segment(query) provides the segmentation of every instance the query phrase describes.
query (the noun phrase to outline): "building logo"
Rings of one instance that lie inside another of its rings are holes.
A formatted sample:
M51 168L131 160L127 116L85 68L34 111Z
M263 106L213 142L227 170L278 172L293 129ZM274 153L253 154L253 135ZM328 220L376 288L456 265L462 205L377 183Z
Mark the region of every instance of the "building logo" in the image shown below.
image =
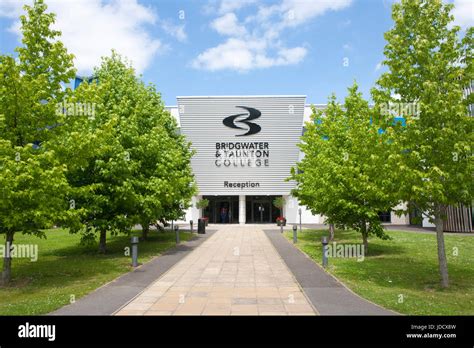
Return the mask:
M259 118L261 116L261 112L257 109L243 106L235 106L239 108L244 109L249 113L242 113L229 116L224 119L223 122L224 125L231 128L247 130L247 132L243 134L239 134L235 136L245 136L255 134L261 132L261 126L249 121ZM248 116L244 119L240 119L236 120L237 118L242 116ZM242 127L240 124L244 124L248 127ZM236 125L237 122L239 125Z

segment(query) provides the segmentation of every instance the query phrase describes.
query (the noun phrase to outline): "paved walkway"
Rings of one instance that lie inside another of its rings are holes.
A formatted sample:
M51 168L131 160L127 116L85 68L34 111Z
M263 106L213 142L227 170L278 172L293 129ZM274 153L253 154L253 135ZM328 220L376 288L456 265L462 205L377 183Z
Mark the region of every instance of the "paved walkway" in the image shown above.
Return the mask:
M179 262L115 314L120 315L313 315L318 314L308 300L291 272L261 228L256 226L234 226L220 226L218 231Z
M52 315L110 315L114 313L138 295L180 261L201 245L208 238L210 238L215 231L211 229L206 231L206 234L195 234L192 239L172 248L161 255L125 274L102 286L71 304L65 306L49 314ZM140 250L139 252L139 262L140 260Z

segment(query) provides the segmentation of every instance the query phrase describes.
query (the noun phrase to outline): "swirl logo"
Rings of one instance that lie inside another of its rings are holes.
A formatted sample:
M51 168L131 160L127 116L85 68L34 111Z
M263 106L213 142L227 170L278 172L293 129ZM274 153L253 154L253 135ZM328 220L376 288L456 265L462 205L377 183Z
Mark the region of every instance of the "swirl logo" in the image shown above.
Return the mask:
M259 133L261 131L261 127L257 124L249 121L259 118L261 116L261 112L254 108L243 106L235 106L242 109L247 110L247 113L242 113L229 116L224 119L223 122L224 125L231 128L247 130L247 132L243 134L238 134L235 136L245 136ZM237 119L243 116L248 116L243 119Z

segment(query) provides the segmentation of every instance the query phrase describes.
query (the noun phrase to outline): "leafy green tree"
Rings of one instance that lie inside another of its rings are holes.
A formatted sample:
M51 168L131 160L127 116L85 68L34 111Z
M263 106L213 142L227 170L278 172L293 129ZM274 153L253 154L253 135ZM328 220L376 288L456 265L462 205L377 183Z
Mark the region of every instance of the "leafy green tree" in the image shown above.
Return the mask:
M297 165L297 171L293 167L291 179L296 180L297 186L293 194L315 214L325 215L329 223L345 228L351 228L361 233L365 251L368 252L368 236L373 235L384 239L388 238L381 224L378 213L387 210L396 205L396 199L391 193L391 173L385 159L391 148L388 133L379 133L379 127L371 116L371 109L358 90L356 83L350 89L343 105L338 104L334 95L329 99L327 107L324 111L313 109L313 115L302 138L300 147L305 156Z
M470 204L473 200L473 164L472 160L473 128L473 118L468 115L468 104L473 103L473 95L467 98L463 97L463 91L474 80L473 69L473 27L468 28L463 39L459 37L460 28L452 25L452 4L445 4L439 0L404 0L393 5L392 17L394 21L394 27L385 34L386 44L384 52L386 58L384 62L389 70L381 76L372 92L373 97L387 124L393 119L393 109L406 118L406 127L400 128L395 132L395 141L399 152L391 155L390 160L398 175L400 198L422 211L432 220L436 226L440 278L442 287L448 287L449 279L443 232L443 225L447 206L462 203ZM415 112L406 107L406 105L416 105Z
M197 202L196 203L196 208L201 209L206 209L209 205L209 200L207 199L202 199Z
M90 84L82 83L71 100L79 104L95 104L93 117L80 117L68 123L68 133L81 135L86 140L79 145L81 150L76 152L87 154L80 166L76 165L67 177L74 191L73 200L82 222L82 227L72 219L71 231L76 232L82 229L84 241L95 239L95 234L99 232L99 252L106 253L106 234L129 233L132 227L138 223L142 225L145 240L151 224L171 216L177 218L182 215L195 191L195 187L190 165L191 147L178 132L176 121L165 109L160 96L153 86L146 86L135 75L133 67L114 51L111 57L104 58L100 67L95 70L95 80ZM71 149L75 148L70 144L60 148ZM64 157L74 156L74 154L65 152Z
M82 242L92 242L99 233L99 252L106 253L107 234L129 233L133 225L130 213L137 202L133 184L133 177L139 165L130 154L130 145L133 139L136 126L132 120L137 101L134 94L136 81L133 70L121 62L119 56L114 53L113 57L104 58L100 67L94 70L96 79L89 84L84 83L75 91L74 95L68 102L86 104L94 104L93 116L69 117L63 128L68 135L61 141L65 146L56 146L64 149L62 157L75 157L76 147L84 155L78 165L71 167L68 173L68 180L72 189L70 199L73 209L79 212L81 223L77 224L74 218L66 222L72 233L82 231Z
M61 33L50 28L54 21L54 14L46 12L47 8L43 1L37 0L30 6L25 6L26 14L21 16L22 46L16 49L18 55L17 59L3 54L0 58L0 233L5 234L6 244L1 284L7 284L11 279L11 268L12 260L8 251L13 249L14 233L19 232L41 236L45 236L40 229L50 227L60 219L67 206L66 196L68 191L68 185L65 177L66 167L58 161L55 152L48 147L48 142L56 136L54 127L62 121L62 116L56 112L56 105L69 91L61 86L74 77L73 58L58 39Z
M140 82L137 86L139 92L140 100L132 122L137 123L136 132L133 138L133 143L130 151L131 157L139 159L139 167L134 177L133 183L136 196L135 215L137 221L142 227L143 239L146 239L149 231L149 226L155 224L159 221L174 220L180 219L184 214L184 210L190 206L191 197L195 194L196 189L190 163L191 157L193 153L190 148L190 144L179 133L176 121L166 110L159 94L153 86L145 86Z
M278 197L273 200L273 205L280 210L280 215L283 216L283 208L285 205L285 199L282 197Z

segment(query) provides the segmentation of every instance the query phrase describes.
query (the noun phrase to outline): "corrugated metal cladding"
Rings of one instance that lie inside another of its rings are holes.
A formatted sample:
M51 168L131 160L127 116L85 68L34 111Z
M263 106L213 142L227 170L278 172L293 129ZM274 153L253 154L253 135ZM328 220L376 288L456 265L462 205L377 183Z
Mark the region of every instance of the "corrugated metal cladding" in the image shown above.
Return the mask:
M290 174L290 169L298 160L299 150L297 146L302 132L305 96L217 96L215 97L177 97L179 114L182 134L186 135L192 146L197 152L192 160L192 166L201 195L288 195L296 183L284 181ZM234 160L239 153L234 150L234 157L229 153L221 152L217 158L216 143L268 143L268 153L254 153L258 161L251 161L250 167L244 159L244 166ZM244 122L249 116L250 112L238 106L257 109L261 113L260 117L248 121L261 127L260 133L243 136L250 128ZM245 114L235 118L233 124L245 129L237 129L229 127L223 124L223 119L236 114ZM223 156L227 156L231 163L225 162ZM264 164L268 159L268 167Z

